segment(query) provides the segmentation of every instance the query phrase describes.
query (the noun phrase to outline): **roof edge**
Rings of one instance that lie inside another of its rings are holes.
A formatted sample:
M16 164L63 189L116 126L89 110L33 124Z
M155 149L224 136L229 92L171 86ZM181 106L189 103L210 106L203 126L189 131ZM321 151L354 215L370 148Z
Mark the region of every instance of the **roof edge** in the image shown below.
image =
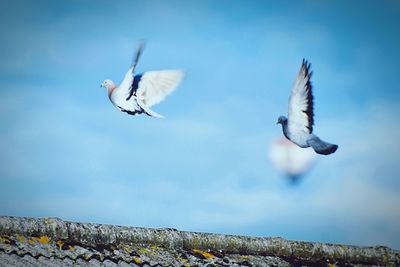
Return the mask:
M400 265L400 252L384 246L365 247L313 242L292 241L277 237L254 237L204 233L182 231L167 228L163 229L131 227L101 224L64 221L58 218L35 218L4 216L0 216L0 235L47 236L55 240L67 240L87 245L114 244L137 244L161 246L166 248L187 250L196 249L207 250L232 254L274 256L289 260L293 262L305 262L314 263L331 262L376 265L386 265L393 266Z

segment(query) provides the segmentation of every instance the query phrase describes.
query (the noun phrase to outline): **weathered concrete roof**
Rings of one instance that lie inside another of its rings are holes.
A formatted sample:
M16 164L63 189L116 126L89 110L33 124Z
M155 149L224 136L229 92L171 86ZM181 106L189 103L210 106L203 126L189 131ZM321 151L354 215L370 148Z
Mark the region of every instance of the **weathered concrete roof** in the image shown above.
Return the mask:
M386 247L363 247L291 241L280 238L266 238L200 233L180 231L173 229L154 229L83 223L70 222L55 218L36 219L32 218L0 217L0 266L116 266L224 266L325 266L332 264L352 266L363 265L400 266L400 256L399 252Z

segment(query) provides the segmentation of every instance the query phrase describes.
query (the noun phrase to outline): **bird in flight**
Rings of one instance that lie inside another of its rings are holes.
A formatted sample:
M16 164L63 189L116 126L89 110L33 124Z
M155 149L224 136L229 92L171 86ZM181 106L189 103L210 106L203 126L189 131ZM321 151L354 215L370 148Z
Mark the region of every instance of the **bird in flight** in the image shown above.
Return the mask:
M313 134L314 115L313 106L313 102L312 85L310 80L312 75L312 71L310 71L311 65L304 58L301 67L294 82L289 100L288 115L288 119L284 116L279 116L277 123L282 125L283 133L285 137L300 147L304 148L308 147L312 147L316 153L326 155L333 153L337 150L338 146L334 144L331 144L322 140L317 136Z
M163 116L150 109L154 105L164 100L166 96L173 92L182 80L184 76L184 72L181 70L171 70L149 71L139 74L135 74L135 69L144 48L144 44L142 41L138 48L132 64L120 85L118 86L111 80L107 79L102 82L101 87L107 88L108 96L113 105L121 111L131 115L138 115L143 113L152 117L162 118Z

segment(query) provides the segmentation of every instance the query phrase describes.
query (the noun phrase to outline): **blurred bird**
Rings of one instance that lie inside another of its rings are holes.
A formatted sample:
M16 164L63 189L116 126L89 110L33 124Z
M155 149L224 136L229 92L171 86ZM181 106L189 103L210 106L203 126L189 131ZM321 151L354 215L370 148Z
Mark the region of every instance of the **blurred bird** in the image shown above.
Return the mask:
M303 59L301 67L298 73L293 86L289 100L288 114L288 118L281 116L278 119L277 124L282 124L283 133L285 137L300 147L304 148L312 146L316 153L326 155L333 153L337 150L338 146L334 144L331 144L322 140L316 135L312 134L314 121L313 103L312 86L310 81L312 74L310 70L311 64L304 59Z
M172 70L150 71L135 75L135 69L144 47L143 41L138 48L132 65L127 72L121 84L117 87L113 81L107 79L102 82L101 87L105 87L108 92L108 96L113 105L123 112L125 112L130 115L138 115L144 113L149 116L160 118L164 117L150 109L153 105L160 103L168 95L175 90L179 83L182 81L184 74L182 70Z
M301 179L310 169L314 164L316 158L316 154L314 152L311 148L303 149L293 143L284 137L280 137L273 141L269 148L268 153L270 159L277 169L281 171L289 179L292 184L297 184Z

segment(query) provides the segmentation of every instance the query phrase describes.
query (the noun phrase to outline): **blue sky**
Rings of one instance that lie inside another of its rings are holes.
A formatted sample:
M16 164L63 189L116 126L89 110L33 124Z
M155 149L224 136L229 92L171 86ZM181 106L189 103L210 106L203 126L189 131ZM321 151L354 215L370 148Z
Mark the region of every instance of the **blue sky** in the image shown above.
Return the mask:
M54 216L68 220L149 227L174 227L182 230L263 236L279 236L290 239L365 245L386 245L400 249L400 200L398 119L400 114L398 72L400 65L399 3L395 1L352 1L241 1L18 1L2 1L0 12L0 83L0 214L37 217ZM269 145L281 135L281 129L275 123L278 116L286 113L288 97L293 80L304 56L312 63L315 104L315 133L327 140L339 144L339 150L331 156L317 158L316 164L299 185L293 188L267 158ZM117 111L110 103L100 83L107 78L120 82L131 62L135 49L140 39L146 39L147 43L137 71L181 68L186 71L186 78L176 91L153 109L167 117L161 120L145 117L132 117Z

